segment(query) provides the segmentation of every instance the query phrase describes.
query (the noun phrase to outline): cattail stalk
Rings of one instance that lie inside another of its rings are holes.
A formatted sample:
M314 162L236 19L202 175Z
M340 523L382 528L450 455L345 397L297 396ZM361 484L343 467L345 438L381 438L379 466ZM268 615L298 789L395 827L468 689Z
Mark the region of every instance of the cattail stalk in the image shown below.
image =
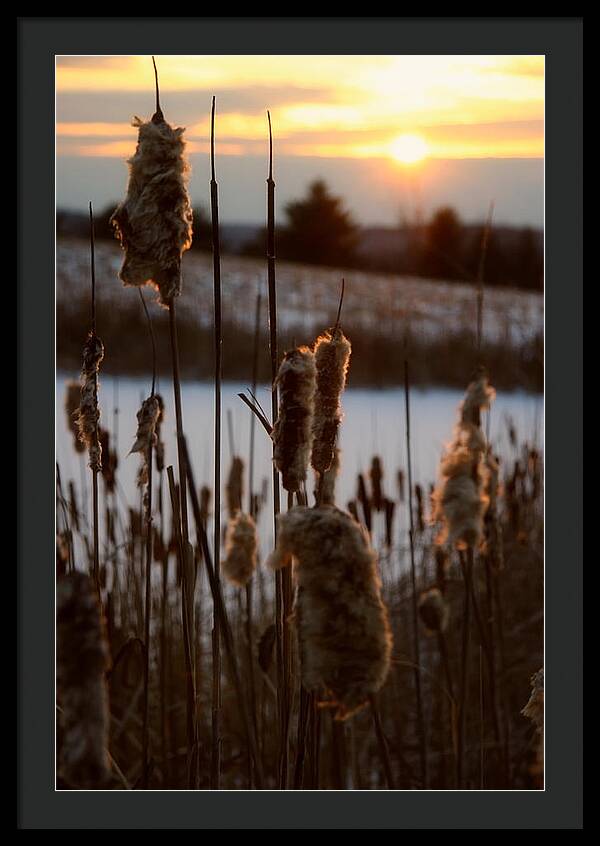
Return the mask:
M144 635L144 700L142 738L142 787L147 790L149 781L149 723L150 719L149 706L150 648L151 598L151 577L153 534L152 507L153 464L153 447L157 441L156 430L157 422L161 413L160 403L155 395L156 373L156 348L152 322L140 287L139 294L147 321L152 349L152 378L150 399L143 405L148 405L148 431L143 438L145 442L140 445L144 455L145 471L139 479L147 485L144 497L146 541L145 572ZM142 433L138 427L138 436ZM138 417L140 423L144 422Z
M196 525L196 530L208 576L215 612L220 617L220 625L219 629L228 663L231 678L236 694L238 705L246 739L254 761L254 775L257 788L262 788L264 779L263 774L262 763L258 753L258 747L252 723L249 716L237 660L231 628L228 619L220 582L216 576L205 527L200 512L200 506L195 486L192 467L190 462L186 443L184 438L182 444L187 472L193 514Z
M215 397L214 442L214 529L213 540L215 577L218 584L220 580L221 506L221 393L222 371L222 336L221 281L219 225L218 206L218 186L215 173L215 116L216 100L213 95L211 114L211 176L210 187L213 265L214 317L214 393ZM218 614L214 612L212 636L213 668L212 699L211 789L219 789L221 772L221 668L219 619Z
M404 358L405 417L408 487L409 533L409 537L411 572L413 639L414 649L414 673L421 768L421 774L423 789L428 789L428 760L427 739L424 716L421 685L420 648L420 637L418 621L418 597L415 558L412 467L411 448L410 407L410 384L408 359Z

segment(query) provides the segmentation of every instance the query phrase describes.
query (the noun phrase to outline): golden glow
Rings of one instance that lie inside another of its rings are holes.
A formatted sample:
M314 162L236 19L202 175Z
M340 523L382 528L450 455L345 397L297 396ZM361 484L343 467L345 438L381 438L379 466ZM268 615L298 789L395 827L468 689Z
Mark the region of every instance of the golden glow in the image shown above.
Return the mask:
M399 162L406 165L411 165L420 162L427 156L429 149L427 142L421 136L412 134L402 134L391 143L390 150L392 157Z
M435 158L543 157L544 56L287 56L157 56L163 109L172 122L187 127L188 152L204 152L208 138L211 94L217 95L217 138L220 150L227 155L262 154L267 129L266 109L270 108L278 155L348 158L391 158L407 166ZM95 156L131 156L136 133L129 123L134 114L149 117L154 107L154 79L150 56L56 57L58 155Z

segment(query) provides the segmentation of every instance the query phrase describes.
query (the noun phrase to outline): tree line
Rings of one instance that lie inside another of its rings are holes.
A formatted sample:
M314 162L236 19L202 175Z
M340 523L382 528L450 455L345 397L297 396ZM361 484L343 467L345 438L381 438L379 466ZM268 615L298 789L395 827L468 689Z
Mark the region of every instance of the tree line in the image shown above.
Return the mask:
M359 226L345 207L342 199L333 194L324 181L318 180L310 184L304 197L286 204L283 220L276 233L277 258L312 265L368 270L452 281L471 281L476 279L479 271L485 234L485 284L536 290L543 289L543 242L540 232L530 227L492 227L485 233L486 224L465 225L454 208L448 206L437 209L428 220L405 221L395 228L364 228ZM263 258L266 253L266 229L260 228L245 243L228 244L227 238L223 239L222 250ZM211 229L207 211L198 207L194 212L194 249L211 251ZM87 236L87 221L66 211L57 213L57 233ZM113 239L110 219L117 204L112 204L96 216L96 238Z

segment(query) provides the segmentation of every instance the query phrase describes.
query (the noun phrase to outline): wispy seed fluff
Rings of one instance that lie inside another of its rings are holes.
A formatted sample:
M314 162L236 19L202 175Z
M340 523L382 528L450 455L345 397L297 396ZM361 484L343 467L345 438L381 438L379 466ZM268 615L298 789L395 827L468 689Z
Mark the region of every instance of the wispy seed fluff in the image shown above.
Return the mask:
M155 431L156 425L160 412L160 407L159 402L156 396L152 396L143 401L141 408L137 413L137 418L138 424L135 442L129 453L141 452L141 463L137 478L137 485L141 488L145 486L148 482L148 454L151 446L154 446L156 442L156 435Z
M307 347L300 347L286 353L279 369L276 381L280 393L278 417L272 432L274 447L273 457L276 468L282 475L283 488L291 492L300 491L306 479L310 453L311 439L311 428L313 419L316 371L314 353Z
M228 514L231 519L242 509L243 485L244 462L241 457L233 456L226 486L226 495Z
M79 382L71 381L65 385L65 410L67 418L67 425L74 438L74 445L76 452L81 453L85 452L85 445L79 440L79 430L76 418L80 403L80 397L81 387Z
M485 439L480 427L480 414L482 409L488 407L495 394L483 374L469 385L466 396L459 408L459 420L455 429L454 438L440 464L440 479L432 497L434 521L442 521L443 527L437 539L438 544L449 543L460 548L475 547L481 539L483 527L483 518L488 502L484 487L484 476L482 457L486 446Z
M366 705L370 696L382 687L389 671L392 639L386 608L381 598L381 586L374 552L363 529L349 515L330 505L313 508L297 507L279 516L277 546L267 562L273 570L286 566L294 559L296 581L298 586L295 618L298 634L302 679L306 688L318 694L321 705L336 708L335 719L344 720Z
M68 784L77 788L96 788L106 784L110 775L108 756L109 712L105 674L108 664L108 652L100 608L94 587L89 577L81 572L74 572L58 580L57 586L57 689L60 723L59 772Z
M315 413L312 425L313 443L311 459L312 466L319 474L323 474L330 466L333 460L338 430L342 417L340 398L345 385L351 351L351 344L338 326L318 337L314 345L317 379L315 399Z
M99 437L99 424L100 414L97 393L97 375L104 356L104 348L102 340L91 330L84 345L83 354L82 382L80 392L80 403L76 413L76 417L79 439L88 449L90 469L101 473L102 465L102 452Z
M129 161L130 175L126 198L116 209L111 220L126 255L119 276L126 286L152 285L158 290L160 303L166 307L181 292L181 259L183 252L191 247L192 233L192 210L187 189L187 176L189 166L184 156L183 128L173 128L157 113L149 123L134 117L133 124L139 131L136 152Z
M239 587L245 586L252 576L256 565L257 541L257 535L255 522L251 516L239 511L228 523L226 537L226 556L223 562L223 571L226 577L230 582Z
M444 597L439 588L435 587L423 592L419 598L418 611L428 633L442 632L446 629L449 618L449 610L448 605Z

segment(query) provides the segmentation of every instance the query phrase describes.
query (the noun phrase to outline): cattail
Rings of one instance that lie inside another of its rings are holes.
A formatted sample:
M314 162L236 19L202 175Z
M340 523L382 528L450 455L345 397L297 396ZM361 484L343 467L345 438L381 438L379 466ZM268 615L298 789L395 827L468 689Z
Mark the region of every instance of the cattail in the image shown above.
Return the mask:
M164 443L161 438L161 431L164 420L165 404L161 394L155 394L155 398L158 404L159 411L155 425L155 434L156 438L155 447L155 462L157 471L159 474L164 470L165 464L165 448Z
M328 470L323 474L321 492L321 505L335 505L335 487L340 468L340 450L336 447L334 451L334 458Z
M501 491L501 486L499 480L499 463L489 447L485 454L483 467L484 481L484 490L487 506L484 518L484 551L493 567L497 570L503 569L504 564L503 557L503 533L498 511L498 498Z
M392 641L387 612L381 598L381 586L374 552L363 529L347 514L331 506L322 506L313 508L297 507L279 516L277 545L269 560L269 566L275 569L289 565L293 556L296 565L294 570L298 588L296 615L303 686L319 695L321 705L336 708L335 718L341 720L346 719L364 706L372 695L384 685L390 664Z
M160 109L148 123L134 117L133 124L139 131L136 152L129 161L130 175L126 198L118 207L110 220L125 252L125 257L119 276L126 286L139 286L150 284L158 290L160 304L167 306L181 292L181 259L183 252L191 247L192 233L192 210L186 184L189 166L184 156L183 128L174 128L165 122Z
M107 493L114 493L116 482L116 473L118 465L118 457L116 452L110 448L110 433L105 429L99 426L99 437L101 448L101 471Z
M318 337L314 345L314 351L317 375L315 399L315 412L312 425L313 441L311 460L312 467L321 475L329 468L333 460L338 431L342 416L340 398L345 385L351 350L351 344L338 326Z
M385 515L385 543L388 550L393 544L393 526L395 510L395 501L385 498L383 503Z
M405 476L404 471L400 469L397 472L397 480L399 500L402 504L404 502L405 494Z
M491 400L495 395L484 374L480 374L468 387L466 396L459 408L459 420L454 432L454 439L440 464L440 481L432 497L434 509L433 520L442 522L443 527L437 539L437 544L454 544L459 548L474 547L479 543L483 528L483 519L488 500L484 488L484 476L482 457L486 446L485 439L480 427L482 409L488 407Z
M74 445L76 452L81 453L85 452L85 446L79 437L79 430L76 418L80 403L80 395L81 387L79 383L75 381L69 381L65 387L65 410L67 418L67 424L74 438Z
M57 685L60 719L61 740L59 752L59 772L67 783L77 788L97 788L106 784L110 776L108 757L109 710L105 674L108 664L108 649L105 639L104 626L94 585L88 576L80 572L74 572L57 582Z
M71 532L67 530L60 532L56 531L56 562L57 576L62 576L66 574L68 567L70 556L70 548L72 544L72 539Z
M151 447L155 444L156 440L155 427L160 411L159 403L156 396L152 396L143 401L142 405L137 414L138 425L135 442L130 451L130 453L140 452L142 460L137 478L137 485L141 488L148 484L148 454Z
M280 392L279 412L272 434L274 445L274 462L277 470L281 471L283 487L290 492L299 491L306 479L310 450L311 428L313 419L316 371L314 353L307 347L300 347L286 353L279 369L276 381Z
M264 674L268 673L272 663L276 638L276 628L275 624L268 625L259 639L257 653L258 663Z
M360 503L362 508L364 523L368 531L371 532L372 526L372 518L371 503L367 493L367 490L363 474L359 473L357 479L357 499Z
M243 485L244 463L243 459L237 456L233 456L226 487L226 496L228 513L230 518L234 518L238 511L242 510Z
M208 486L205 485L200 488L200 513L203 524L206 526L210 515L211 491Z
M449 610L448 605L439 588L435 587L423 592L419 599L418 609L422 620L428 633L441 632L445 631L448 623L449 615Z
M360 523L356 501L352 500L347 503L347 509L353 519L358 523Z
M425 530L425 522L424 499L422 486L417 483L414 490L417 503L416 515L417 517L417 525L419 533L423 533Z
M226 540L226 556L223 562L223 571L226 577L230 582L239 587L245 586L252 576L256 565L257 539L256 524L251 516L239 511L228 522Z
M89 332L84 346L83 355L82 382L80 393L80 403L76 413L76 421L80 440L88 449L90 469L101 473L102 465L102 452L99 437L98 427L100 416L97 393L97 377L100 365L104 356L104 347L102 342L93 330Z
M383 473L380 456L374 456L372 459L369 475L371 484L372 498L372 503L375 510L379 512L383 510L384 506L384 501L382 485Z

